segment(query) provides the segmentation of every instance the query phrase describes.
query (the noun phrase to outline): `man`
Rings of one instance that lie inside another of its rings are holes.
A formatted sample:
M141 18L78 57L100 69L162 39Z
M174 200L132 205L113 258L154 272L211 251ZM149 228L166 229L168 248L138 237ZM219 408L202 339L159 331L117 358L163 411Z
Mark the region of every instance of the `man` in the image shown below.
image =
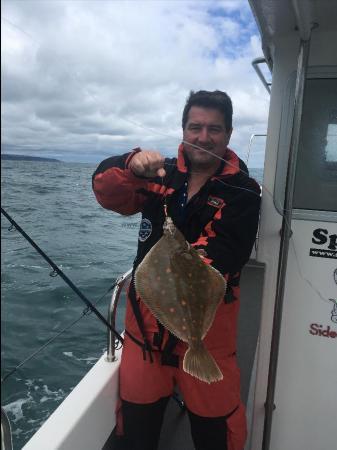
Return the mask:
M191 92L184 109L182 121L183 141L178 150L178 158L166 159L158 152L137 149L125 155L109 158L100 164L93 176L93 187L98 202L104 207L126 215L142 212L138 250L134 265L134 271L150 249L162 236L164 217L164 196L166 200L168 214L186 238L199 252L204 262L215 267L227 281L226 295L217 310L214 321L204 340L206 346L215 359L223 374L223 381L207 384L182 371L182 359L187 347L161 326L138 296L131 282L126 315L126 333L120 370L120 391L124 432L129 450L156 450L165 408L175 386L179 388L188 411L193 441L197 450L243 450L246 434L245 412L240 400L239 371L236 360L236 339L239 304L239 281L241 268L248 261L257 231L260 197L260 188L249 176L246 166L228 146L232 131L232 103L227 94L220 91Z

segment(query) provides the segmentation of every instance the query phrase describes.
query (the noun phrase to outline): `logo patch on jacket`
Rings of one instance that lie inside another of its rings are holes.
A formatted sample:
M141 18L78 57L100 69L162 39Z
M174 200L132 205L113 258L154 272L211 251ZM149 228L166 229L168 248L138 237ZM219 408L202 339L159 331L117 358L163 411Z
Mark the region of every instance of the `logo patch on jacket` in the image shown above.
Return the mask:
M139 232L139 241L143 242L147 240L150 236L152 232L152 224L150 220L145 218L141 221Z
M224 200L220 198L211 196L209 196L207 202L208 205L213 206L219 208L223 206L224 204Z

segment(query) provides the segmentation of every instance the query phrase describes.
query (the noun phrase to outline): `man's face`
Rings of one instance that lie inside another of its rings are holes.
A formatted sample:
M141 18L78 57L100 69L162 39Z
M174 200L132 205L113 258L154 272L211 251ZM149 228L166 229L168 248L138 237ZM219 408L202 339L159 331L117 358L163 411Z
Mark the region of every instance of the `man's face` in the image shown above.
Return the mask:
M192 167L209 168L216 167L220 164L220 160L211 155L214 154L223 158L232 132L232 129L227 132L225 127L224 118L221 112L215 109L196 106L192 106L188 114L188 119L185 127L183 131L184 151L191 163ZM191 143L207 150L207 152L188 145L187 143Z

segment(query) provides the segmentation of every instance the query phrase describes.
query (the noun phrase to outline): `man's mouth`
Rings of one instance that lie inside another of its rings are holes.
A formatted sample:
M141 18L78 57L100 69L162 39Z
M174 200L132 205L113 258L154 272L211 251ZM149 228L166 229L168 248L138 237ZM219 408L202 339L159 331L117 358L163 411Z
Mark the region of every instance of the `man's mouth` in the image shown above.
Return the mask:
M212 154L213 154L213 147L200 147L195 150L198 150L203 153Z
M197 144L192 144L192 148L196 150L204 151L208 152L212 152L213 148L213 146L209 146Z

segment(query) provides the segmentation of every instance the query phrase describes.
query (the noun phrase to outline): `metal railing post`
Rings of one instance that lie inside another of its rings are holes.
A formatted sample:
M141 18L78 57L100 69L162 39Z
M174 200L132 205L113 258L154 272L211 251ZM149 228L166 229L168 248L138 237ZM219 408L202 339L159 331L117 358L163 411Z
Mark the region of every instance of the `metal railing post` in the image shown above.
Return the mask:
M271 91L271 83L268 83L259 66L259 64L267 63L265 58L259 57L261 58L255 58L251 63L258 76L262 82L262 83L270 95Z
M13 448L12 441L11 428L9 420L5 411L3 407L1 407L1 449L4 450L12 450Z
M113 291L111 301L109 305L108 316L108 321L112 328L115 329L116 316L117 308L118 303L121 292L125 284L131 277L132 269L129 269L128 271L119 277L116 281L116 285ZM115 350L115 337L109 328L108 330L107 343L107 352L106 361L111 362L116 361Z
M245 162L248 167L248 165L249 159L252 145L253 139L256 137L265 137L268 135L266 134L252 134L250 138L248 150L246 160Z

